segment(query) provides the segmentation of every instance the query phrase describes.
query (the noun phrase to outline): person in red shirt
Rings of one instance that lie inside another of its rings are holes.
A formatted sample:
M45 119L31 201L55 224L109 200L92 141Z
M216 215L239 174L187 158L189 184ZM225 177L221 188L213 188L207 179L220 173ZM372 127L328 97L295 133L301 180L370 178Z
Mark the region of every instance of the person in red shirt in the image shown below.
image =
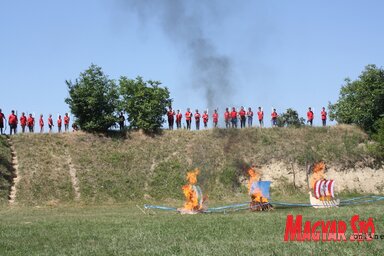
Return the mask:
M258 112L257 112L260 128L262 128L264 124L263 122L264 114L264 113L261 107L258 107Z
M214 128L217 128L218 126L218 116L217 109L215 109L213 114L212 116L213 120L213 124Z
M253 110L252 112L251 107L249 107L247 113L248 123L248 127L252 127L253 121Z
M196 130L199 130L200 124L200 118L201 116L198 110L197 108L194 115L196 127Z
M10 135L12 135L12 131L14 131L14 134L18 133L16 132L17 128L18 120L17 116L15 115L15 111L13 110L12 109L11 113L8 118L8 123L10 127Z
M177 129L181 129L182 113L181 115L180 110L177 110L176 115L176 123Z
M5 122L6 124L6 119L4 113L3 115L1 108L0 111L0 134L2 135L4 134L3 132Z
M43 133L44 129L44 125L43 116L41 113L39 121L40 130L40 133Z
M27 125L29 129L29 132L32 133L34 132L34 119L32 115L33 114L29 114L29 116L27 120Z
M226 127L226 128L230 128L230 120L231 120L230 116L231 116L228 108L226 108L224 115L224 119Z
M69 132L69 125L70 119L67 112L66 114L65 112L64 121L65 132Z
M271 115L272 119L271 122L272 120L272 125L273 127L277 127L277 119L278 115L275 108L274 110L273 108L273 111Z
M203 121L204 125L204 128L207 128L208 121L209 117L207 111L204 111L203 115L202 116Z
M312 110L311 111L311 107L308 108L307 117L307 123L311 124L309 125L312 126L313 124L314 114Z
M323 107L321 113L322 124L325 128L326 124L327 116L327 112L325 111L325 107Z
M239 112L240 120L241 128L245 128L246 124L246 111L245 111L243 106L241 106L241 108Z
M237 112L235 108L236 107L233 107L230 115L231 117L232 128L237 128Z
M61 132L62 122L62 118L60 114L58 117L57 123L58 131L60 134Z
M50 134L52 130L53 125L54 127L52 116L50 113L48 120L49 132Z
M191 129L191 125L192 113L190 112L190 108L187 108L187 112L185 114L187 129L188 130L190 130Z
M22 133L25 133L25 128L27 123L27 119L24 112L22 112L22 114L20 118L20 124L22 128Z
M175 113L172 109L172 107L169 107L169 111L168 109L167 114L168 120L169 130L173 130L174 123L174 119Z

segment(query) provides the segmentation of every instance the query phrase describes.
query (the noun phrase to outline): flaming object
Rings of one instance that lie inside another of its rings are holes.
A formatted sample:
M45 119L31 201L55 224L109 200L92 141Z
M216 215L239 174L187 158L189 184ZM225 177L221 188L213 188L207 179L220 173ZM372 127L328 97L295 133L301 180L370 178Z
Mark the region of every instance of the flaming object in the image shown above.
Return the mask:
M248 171L249 176L250 176L248 184L248 188L249 194L251 198L250 209L253 211L260 211L271 210L273 209L272 205L268 202L270 181L260 181L261 174L260 171L256 170L255 166L252 166Z
M200 172L197 168L196 169L187 173L186 179L188 183L188 184L183 186L182 189L186 200L184 204L184 207L182 208L177 209L180 213L185 214L194 214L202 211L203 209L203 201L204 203L203 195L201 189L198 185L196 185L197 181L197 177Z

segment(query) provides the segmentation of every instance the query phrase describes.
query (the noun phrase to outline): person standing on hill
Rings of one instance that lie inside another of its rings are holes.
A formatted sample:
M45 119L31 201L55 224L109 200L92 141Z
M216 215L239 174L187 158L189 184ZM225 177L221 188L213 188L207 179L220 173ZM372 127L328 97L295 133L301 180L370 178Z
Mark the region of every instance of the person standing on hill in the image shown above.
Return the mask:
M217 109L215 109L213 114L212 116L213 120L213 124L214 128L217 128L218 126L218 116L219 118L217 111Z
M52 131L52 127L54 126L52 116L50 113L48 120L49 133L53 132Z
M239 112L240 120L240 122L241 128L245 128L246 126L246 111L245 111L243 106L241 106L241 108Z
M22 114L20 118L20 124L22 129L22 133L25 133L25 128L27 123L27 119L24 112L22 112Z
M249 107L247 113L248 123L248 127L252 127L253 121L253 112L251 108L252 107Z
M260 128L262 128L264 124L263 122L264 114L263 109L262 111L261 107L258 107L258 111L257 113L259 122Z
M232 128L237 128L237 112L235 108L236 107L233 107L230 115L231 117Z
M5 122L6 124L6 119L4 113L3 115L1 108L0 111L0 134L2 135L4 134L3 132Z
M12 132L13 130L15 135L16 133L18 121L18 119L16 115L15 116L15 111L13 110L12 109L11 113L8 118L8 123L10 127L10 135L12 135Z
M172 109L172 107L169 107L169 111L168 109L167 114L168 120L169 130L173 130L174 123L174 119L175 113Z
M198 110L197 108L194 115L196 127L196 130L199 130L200 126L200 118L201 116Z
M177 129L181 129L182 113L181 115L180 110L177 110L176 117L176 123Z
M226 128L230 128L231 115L228 108L226 108L224 115L224 117Z
M326 124L327 116L327 112L325 111L325 107L323 107L321 113L322 124L325 128Z
M309 125L312 126L313 124L314 114L312 110L311 111L311 107L308 108L307 117L307 123L311 124Z
M277 127L277 119L278 115L275 108L274 110L273 108L273 111L271 115L272 125L273 127Z
M192 112L191 113L190 108L187 108L187 112L185 114L187 129L187 130L191 130L191 126Z
M204 125L204 128L207 128L208 121L209 117L207 111L205 110L202 116L203 121Z
M120 112L120 114L118 118L119 127L120 131L123 131L124 130L124 126L125 120L124 113L122 112Z
M43 133L44 131L44 123L43 116L41 113L39 121L40 130L40 133Z
M58 117L57 124L58 129L58 133L61 133L62 122L62 118L60 114Z
M67 112L66 114L65 112L64 121L65 132L69 132L69 125L70 119Z
M29 129L29 132L32 133L34 132L34 118L31 113L30 115L29 113L29 116L27 120L27 125Z

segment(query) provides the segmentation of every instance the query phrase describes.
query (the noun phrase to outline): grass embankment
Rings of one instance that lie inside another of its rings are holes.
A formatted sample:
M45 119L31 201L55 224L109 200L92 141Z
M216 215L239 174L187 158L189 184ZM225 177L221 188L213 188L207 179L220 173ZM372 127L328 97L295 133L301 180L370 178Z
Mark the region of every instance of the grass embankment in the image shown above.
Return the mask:
M108 137L82 133L60 134L25 134L12 137L18 155L20 179L16 201L20 204L44 204L48 202L70 202L75 198L69 174L68 157L76 170L81 194L80 200L85 203L112 202L124 202L132 200L140 200L144 198L153 200L182 199L180 188L184 183L185 172L195 168L200 168L199 184L211 199L227 199L245 192L245 186L241 184L241 177L245 174L244 163L256 163L262 166L275 161L290 163L294 162L304 166L305 162L323 159L329 164L336 164L342 166L350 166L369 157L364 146L368 139L366 135L358 129L350 126L337 126L324 128L280 129L218 129L199 131L166 131L161 135L149 137L136 132L129 133L125 139L118 136Z
M2 205L8 202L8 197L10 188L12 184L12 160L11 151L6 138L5 136L0 136L0 205Z
M253 213L246 211L224 214L179 215L172 212L157 212L151 215L145 215L131 203L123 205L87 206L83 207L75 206L71 207L15 208L0 210L0 255L384 255L384 240L376 240L369 242L284 242L285 219L288 214L296 215L301 214L304 221L333 220L344 220L347 225L346 239L352 232L350 221L351 217L356 214L360 214L360 220L366 220L373 216L377 235L384 235L384 204L345 207L329 209L298 208L292 209L277 209L271 212L263 212Z

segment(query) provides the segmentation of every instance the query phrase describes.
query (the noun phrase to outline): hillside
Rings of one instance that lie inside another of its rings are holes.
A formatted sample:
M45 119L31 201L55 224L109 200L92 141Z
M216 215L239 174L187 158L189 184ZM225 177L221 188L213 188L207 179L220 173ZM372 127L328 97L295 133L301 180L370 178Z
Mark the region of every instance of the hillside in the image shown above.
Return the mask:
M324 159L329 167L328 177L336 180L338 190L346 190L367 193L380 193L383 188L384 180L383 169L375 170L372 159L364 148L369 138L357 128L349 126L337 126L328 128L274 129L238 129L234 130L216 129L200 131L164 131L162 135L150 137L137 132L128 133L125 138L118 135L105 136L81 133L59 134L22 134L10 137L18 156L20 180L17 186L16 203L21 204L34 205L50 203L63 203L77 201L86 203L109 202L125 202L130 200L155 199L182 199L180 188L185 182L184 178L186 171L197 167L201 169L199 183L207 195L213 199L230 198L244 193L245 187L242 183L246 178L245 170L247 165L255 163L261 167L264 179L273 180L275 194L283 193L282 188L293 187L293 178L298 193L305 190L305 163ZM9 169L10 151L5 139L1 138L0 151L1 161L0 170L2 174L1 199L6 201L8 188L4 180Z

